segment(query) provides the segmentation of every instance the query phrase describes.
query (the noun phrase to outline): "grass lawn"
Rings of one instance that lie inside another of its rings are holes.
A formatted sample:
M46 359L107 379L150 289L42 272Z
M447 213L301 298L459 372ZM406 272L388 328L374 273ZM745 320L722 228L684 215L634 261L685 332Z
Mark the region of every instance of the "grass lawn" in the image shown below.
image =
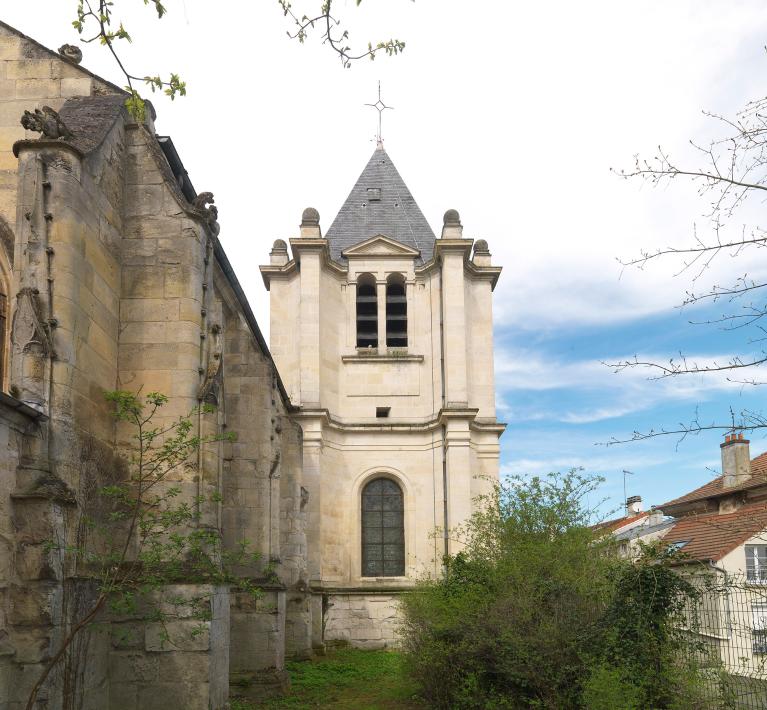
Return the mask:
M232 699L232 710L273 709L301 709L334 708L342 710L387 710L400 709L413 710L427 707L416 696L417 688L403 671L401 655L394 651L365 651L354 649L341 649L309 661L288 663L287 668L291 677L291 692L285 697L259 703Z

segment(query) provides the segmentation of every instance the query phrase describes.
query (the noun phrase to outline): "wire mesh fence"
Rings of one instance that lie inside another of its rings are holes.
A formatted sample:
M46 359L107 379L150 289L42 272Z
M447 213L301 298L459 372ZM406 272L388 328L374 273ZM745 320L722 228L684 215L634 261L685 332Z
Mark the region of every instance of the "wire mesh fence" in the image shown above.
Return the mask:
M682 646L685 661L696 669L705 699L705 708L767 710L767 582L738 575L731 575L715 569L710 573L689 578L697 592L686 599L680 621Z

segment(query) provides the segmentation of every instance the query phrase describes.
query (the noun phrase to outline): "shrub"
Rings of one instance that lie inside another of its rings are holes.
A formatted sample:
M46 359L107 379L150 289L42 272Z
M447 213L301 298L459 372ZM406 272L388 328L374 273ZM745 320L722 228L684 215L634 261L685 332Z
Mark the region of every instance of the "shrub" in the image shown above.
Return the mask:
M587 504L601 480L573 471L541 478L515 479L485 498L469 522L455 533L464 544L462 551L445 559L442 579L423 579L403 601L403 645L409 669L433 708L473 708L620 709L672 707L681 692L682 678L688 680L684 693L697 681L676 660L680 639L673 624L692 588L668 568L672 557L660 548L649 549L636 564L617 559L610 539L589 526L594 511Z

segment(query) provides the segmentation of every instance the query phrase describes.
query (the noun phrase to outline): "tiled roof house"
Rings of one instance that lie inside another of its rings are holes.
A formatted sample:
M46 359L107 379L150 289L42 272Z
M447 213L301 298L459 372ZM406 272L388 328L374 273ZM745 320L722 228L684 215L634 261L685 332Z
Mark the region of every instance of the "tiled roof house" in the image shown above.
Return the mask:
M754 569L754 553L767 560L767 462L767 453L751 459L748 441L741 434L728 436L721 445L722 463L722 475L692 491L659 506L665 514L673 517L675 521L663 538L684 553L684 560L719 566L731 573L762 574ZM751 559L747 565L747 553L751 553ZM754 547L761 547L763 552L755 551Z

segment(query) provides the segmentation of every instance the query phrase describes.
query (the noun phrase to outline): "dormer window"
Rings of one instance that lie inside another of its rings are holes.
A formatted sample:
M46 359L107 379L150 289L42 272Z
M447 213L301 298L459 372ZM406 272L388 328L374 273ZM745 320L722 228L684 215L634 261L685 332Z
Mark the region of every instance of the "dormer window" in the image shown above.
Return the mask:
M407 347L407 304L404 277L400 274L391 274L387 280L386 293L386 347Z
M363 274L358 278L357 285L356 314L357 348L374 348L378 346L377 302L375 278L369 274Z

